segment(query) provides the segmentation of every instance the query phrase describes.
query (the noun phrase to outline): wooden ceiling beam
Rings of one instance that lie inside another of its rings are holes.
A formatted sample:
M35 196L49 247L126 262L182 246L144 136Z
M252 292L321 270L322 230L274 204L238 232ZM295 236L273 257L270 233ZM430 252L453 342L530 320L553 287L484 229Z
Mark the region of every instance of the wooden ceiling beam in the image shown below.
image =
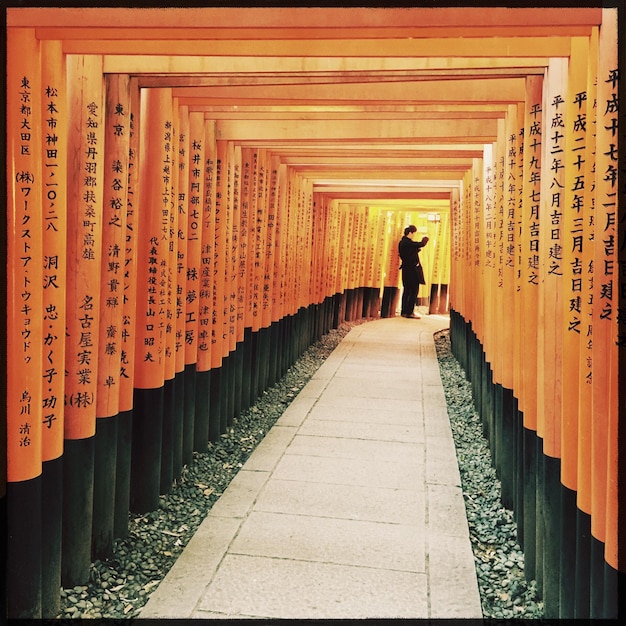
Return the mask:
M388 84L363 82L337 85L276 85L269 89L263 87L246 86L186 87L172 89L173 97L186 98L206 98L211 101L221 97L239 101L244 104L276 102L286 104L290 102L307 104L315 102L322 103L349 103L356 100L361 103L375 102L386 103L408 102L413 103L465 103L469 102L516 103L525 100L525 78L491 78L487 76L479 80L467 80L461 79L393 82Z
M208 55L200 56L171 56L161 53L153 55L106 55L103 60L104 73L127 73L144 76L155 73L180 76L233 74L303 72L307 73L330 72L354 73L359 72L442 71L518 68L529 70L546 67L549 61L548 57L515 57L511 56L487 58L483 57L377 57L373 55L368 57L325 57L237 56L233 57Z
M127 40L113 39L62 39L62 49L65 54L126 55L162 55L165 50L169 56L183 55L188 56L208 55L212 56L331 57L441 57L445 58L457 56L464 57L568 57L570 52L570 36L540 37L487 37L451 39L447 38L393 39L290 39L200 40L180 39L145 40L138 38L141 32L136 30L137 37Z
M385 120L371 121L366 124L347 120L339 124L329 120L302 120L295 124L282 121L268 121L260 125L256 120L219 120L216 125L216 138L226 140L237 141L241 140L256 141L282 139L292 141L310 140L327 141L348 140L376 142L403 141L431 143L445 143L456 142L485 143L495 141L497 134L497 120L444 120L434 123L430 120Z
M311 28L329 30L352 29L382 30L392 28L414 29L418 32L427 32L435 28L487 28L498 29L530 27L545 28L591 26L601 24L601 7L553 8L471 7L446 7L434 9L429 7L391 8L305 7L237 7L131 8L123 7L101 8L71 8L37 7L11 8L7 10L7 26L34 26L50 28L66 27L83 30L108 24L112 30L138 25L150 29L210 28L219 30L236 26L239 30L275 29L279 28L302 29Z

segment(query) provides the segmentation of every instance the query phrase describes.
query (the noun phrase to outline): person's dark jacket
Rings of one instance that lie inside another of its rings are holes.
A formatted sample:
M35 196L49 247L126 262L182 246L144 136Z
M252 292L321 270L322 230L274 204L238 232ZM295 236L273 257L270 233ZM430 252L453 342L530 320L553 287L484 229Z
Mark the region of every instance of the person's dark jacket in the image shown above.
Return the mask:
M425 280L422 267L419 258L419 250L426 245L428 241L428 237L423 237L421 241L415 241L404 235L398 245L398 251L401 261L400 269L403 269L403 278L413 281L417 278L417 284L425 284Z

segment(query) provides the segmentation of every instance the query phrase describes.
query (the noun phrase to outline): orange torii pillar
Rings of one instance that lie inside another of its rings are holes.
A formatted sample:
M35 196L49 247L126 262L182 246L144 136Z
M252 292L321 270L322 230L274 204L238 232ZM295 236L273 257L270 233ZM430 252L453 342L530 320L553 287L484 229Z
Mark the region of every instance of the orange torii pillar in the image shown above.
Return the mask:
M618 158L617 151L618 95L617 16L615 10L605 10L599 36L596 124L595 189L595 232L594 236L593 341L592 355L593 363L592 399L591 468L592 473L591 512L592 555L590 613L591 618L617 615L617 577L620 564L618 557L619 528L617 523L618 515L617 471L618 439L617 425L618 413L618 281Z
M543 592L545 617L559 618L559 584L561 519L559 502L560 484L561 429L561 385L555 383L559 378L562 365L562 329L563 223L564 195L565 99L567 68L567 59L551 59L544 84L544 125L550 130L543 133L543 168L541 188L541 222L544 226L540 239L541 276L542 284L539 314L541 318L551 321L540 326L538 353L538 434L543 440L543 462L540 477L540 496L542 503L542 518L545 536L543 547Z
M523 177L521 182L520 245L520 266L521 324L518 328L524 348L519 354L524 356L525 364L522 368L523 386L518 395L519 409L523 414L523 427L524 517L523 521L524 533L525 572L529 579L536 579L537 561L541 554L537 549L538 534L541 530L537 523L537 471L540 454L536 432L537 426L537 335L538 320L537 315L539 297L539 260L541 157L543 136L543 76L527 77L524 125L523 158Z
M338 205L338 201L330 199L328 196L324 196L324 201L328 208L328 225L327 229L328 249L328 258L326 262L326 288L327 292L332 299L329 314L329 327L336 328L339 324L339 305L341 297L336 288L339 271L338 259L339 251L339 233L340 219Z
M586 295L583 251L585 246L583 230L585 215L584 209L587 183L585 172L585 147L588 136L585 130L587 122L587 58L589 51L588 40L583 37L573 38L565 106L566 127L565 132L565 178L563 224L564 257L563 268L564 287L563 302L563 360L562 365L563 397L561 426L562 454L561 479L564 487L563 492L561 566L561 618L574 618L576 614L577 536L578 519L577 496L578 434L578 394L573 391L578 389L581 351L581 302Z
M185 402L184 387L182 393L176 379L182 378L183 372L176 372L180 361L177 357L177 333L178 327L177 314L179 287L178 259L179 223L186 225L186 220L180 220L178 209L179 179L179 111L178 100L173 98L171 108L171 123L164 137L169 143L170 161L164 169L164 180L169 186L168 216L164 215L163 240L168 250L163 281L165 288L165 347L163 413L161 445L160 476L160 494L169 494L173 483L173 439L178 426L176 422L179 417L177 407ZM166 199L164 190L164 205Z
M140 193L138 179L139 128L140 108L140 91L135 78L130 78L130 95L129 144L126 201L126 226L124 244L124 267L123 318L121 334L119 415L117 429L117 459L115 481L115 503L114 534L115 538L125 538L128 533L128 516L130 497L130 475L132 448L132 418L133 412L137 285L137 207Z
M278 163L278 192L276 202L276 211L274 241L274 268L272 294L272 307L277 325L277 345L275 381L285 374L286 370L285 345L286 301L286 251L289 244L287 237L287 205L286 207L288 169L286 164Z
M233 288L230 295L229 316L234 331L231 337L231 348L234 352L234 359L233 412L235 416L241 413L244 404L242 392L244 365L244 344L245 330L243 308L243 303L245 288L245 278L240 275L240 267L242 252L242 178L242 147L233 144L232 198L233 214L231 245L231 262L230 269Z
M199 327L201 300L202 266L203 209L206 182L205 173L205 121L203 112L189 112L187 107L180 107L179 172L179 200L178 204L179 220L179 246L178 253L180 320L182 324L180 337L183 379L183 403L180 428L180 469L192 459L192 450L201 450L208 440L209 406L209 386L210 368L200 371L198 367Z
M260 363L262 350L260 334L260 271L262 254L261 250L263 245L262 236L263 231L262 208L258 207L264 196L264 175L262 150L254 149L250 155L249 207L250 241L248 251L250 258L247 283L248 293L248 305L250 313L251 335L252 343L250 377L250 383L251 405L258 396Z
M104 159L102 249L100 289L100 319L96 406L96 425L94 483L94 499L92 541L92 558L103 559L109 557L113 550L115 498L115 480L117 461L117 423L120 410L120 384L123 319L126 223L129 147L130 101L129 77L125 75L110 75L105 78Z
M385 248L387 252L385 259L385 276L383 284L383 294L381 306L381 313L382 317L394 317L396 313L400 296L400 290L399 286L400 276L400 261L397 248L404 227L402 215L397 211L387 212L387 230Z
M275 276L277 272L276 261L277 250L276 245L278 213L278 204L280 195L279 184L279 172L280 160L277 156L270 154L268 159L269 177L269 183L267 209L267 223L266 260L263 283L262 312L262 321L269 335L268 367L265 382L265 388L271 387L277 381L277 364L280 350L279 331L279 320L276 316L275 296L274 292Z
M7 613L10 618L42 618L42 448L43 354L42 285L43 277L42 164L41 151L44 144L42 121L43 100L40 67L40 48L31 29L10 29L7 38L8 49L7 82L7 150L8 154L7 183L8 196L7 219L7 261L12 270L7 275L7 363L6 412L7 524L7 571L12 572L7 582Z
M224 389L228 383L227 373L224 367L223 307L225 270L225 262L224 245L226 234L225 213L227 209L225 201L226 183L225 142L217 141L212 149L214 164L214 191L211 209L213 239L207 242L208 257L211 276L210 347L211 384L210 405L210 431L214 432L216 437L225 432L226 428L226 406Z
M137 303L134 406L133 414L130 510L139 513L157 509L160 487L160 473L164 395L167 307L167 268L169 260L169 217L171 198L171 171L173 142L170 136L173 122L171 90L167 89L142 89L141 103L139 171L140 201L137 218Z
M173 103L174 127L172 135L178 153L172 164L173 178L170 224L173 231L170 238L170 248L171 270L175 279L175 293L170 296L174 301L170 303L172 334L169 343L173 352L173 378L165 379L161 459L161 494L168 494L174 483L180 476L183 468L183 449L185 404L187 400L186 386L187 375L186 312L187 308L186 291L188 247L188 192L190 151L189 120L187 107L181 106L175 97Z
M586 136L583 151L585 188L584 193L584 216L582 228L583 246L582 252L583 272L583 295L580 305L581 322L580 364L578 376L577 507L576 603L575 612L577 618L588 618L590 609L591 535L591 494L594 472L590 471L591 465L591 440L592 382L595 365L592 358L593 330L592 317L592 293L595 270L593 259L593 244L595 225L595 165L594 161L596 152L595 137L595 111L598 52L598 31L595 27L587 41L588 51L587 57L586 94L587 101L585 117Z
M285 263L287 289L286 294L286 327L285 340L286 365L291 364L295 359L297 301L296 284L298 268L295 261L297 245L296 241L298 224L297 223L298 190L296 173L288 167L287 181L286 224L286 236L289 243L286 250Z
M224 389L225 396L224 401L226 427L232 426L234 416L235 392L237 368L235 348L236 348L236 319L234 303L236 296L236 276L233 281L233 266L235 255L233 248L233 238L234 222L238 214L234 204L235 151L233 142L227 142L225 146L225 153L223 206L224 226L225 231L223 244L224 268L223 280L224 284L223 298L219 305L222 310L223 363L227 372L227 385Z
M211 338L212 328L214 265L213 252L215 236L216 155L215 142L215 125L213 121L205 120L202 138L204 145L203 175L204 179L204 195L201 200L201 252L200 261L198 331L197 381L197 397L206 394L209 400L208 421L208 436L210 441L215 441L219 436L219 398L213 394L213 387L220 371L213 371L211 365L212 351ZM201 419L195 426L201 435L205 428Z
M252 316L250 296L250 273L252 241L252 230L251 199L250 195L253 160L252 148L241 148L241 183L239 195L240 217L238 274L238 315L242 317L243 333L243 357L241 380L241 409L245 410L253 404L251 388L252 358Z
M75 56L67 58L70 132L68 138L68 154L75 157L68 161L67 309L65 426L63 534L63 558L62 569L63 585L71 587L88 579L91 556L91 537L93 513L94 448L99 340L101 261L104 159L104 95L101 57Z
M255 361L258 368L258 381L255 373L257 385L256 397L260 396L267 387L268 380L271 343L270 322L271 318L269 284L269 277L266 270L268 259L273 242L273 234L270 230L273 226L269 221L272 178L271 173L271 157L265 149L259 151L258 190L256 212L256 233L257 237L253 263L255 268L254 301L258 322L258 348ZM273 182L277 182L276 177Z
M174 106L178 113L178 176L175 206L177 212L176 237L177 243L176 266L177 284L176 288L177 366L175 398L178 405L175 412L173 428L174 457L173 461L174 479L179 476L183 466L191 462L197 428L202 431L202 425L197 425L200 413L208 431L208 394L201 394L197 387L199 376L199 337L201 297L201 273L202 211L204 182L204 120L202 114L189 113L187 106ZM204 405L205 411L198 410L198 404Z
M45 514L42 520L42 615L51 617L59 614L60 604L59 589L61 582L62 505L63 401L65 390L65 308L66 246L67 114L67 103L65 85L65 63L59 42L43 41L41 45L42 57L42 110L46 112L42 125L47 131L42 153L43 283L43 350L42 447L42 503Z

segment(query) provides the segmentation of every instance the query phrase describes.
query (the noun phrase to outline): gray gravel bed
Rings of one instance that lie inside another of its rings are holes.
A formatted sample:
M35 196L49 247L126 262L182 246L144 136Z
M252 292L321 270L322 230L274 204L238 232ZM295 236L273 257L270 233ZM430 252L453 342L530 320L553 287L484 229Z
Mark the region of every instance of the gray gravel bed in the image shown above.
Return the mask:
M512 511L501 505L501 485L491 461L489 444L482 431L482 421L473 403L471 385L451 350L449 330L435 334L435 343L459 468L484 618L505 619L543 619L543 604L538 598L536 581L526 581L524 574L524 555L517 541L517 527Z
M253 406L234 419L233 426L203 453L194 453L193 462L184 468L181 477L166 496L161 496L158 510L143 515L129 514L129 536L115 542L113 557L105 561L96 561L91 565L90 580L83 585L61 590L61 618L85 618L128 619L136 617L183 550L206 515L260 441L352 327L367 320L345 323L329 332L308 349L275 385L263 393ZM523 554L516 541L516 526L511 513L500 505L500 486L490 462L488 445L482 434L481 422L473 406L470 386L450 349L448 331L443 331L435 337L442 378L458 457L483 610L484 618L542 618L542 604L537 600L534 582L526 583L523 573Z

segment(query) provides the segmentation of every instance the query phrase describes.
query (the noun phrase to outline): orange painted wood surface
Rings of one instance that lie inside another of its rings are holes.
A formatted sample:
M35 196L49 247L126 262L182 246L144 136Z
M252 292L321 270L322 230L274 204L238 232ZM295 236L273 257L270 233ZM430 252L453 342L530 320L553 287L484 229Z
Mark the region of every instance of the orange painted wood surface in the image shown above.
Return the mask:
M95 432L98 357L100 348L99 337L103 205L105 105L101 58L77 56L67 59L69 108L67 217L68 221L67 246L67 303L65 439L81 439L93 436Z
M47 113L42 120L42 128L45 132L41 159L42 175L43 263L43 379L42 418L42 460L46 461L59 458L63 452L64 420L63 410L65 390L65 342L67 218L66 214L67 146L67 102L65 84L65 62L59 42L41 42L42 67L41 84L42 110Z
M9 156L7 172L8 205L7 210L7 259L12 269L7 276L7 478L9 482L17 482L31 479L41 474L42 454L42 355L43 323L41 286L43 278L42 164L41 155L43 144L40 48L31 28L9 31L7 41L9 48L7 82L7 152Z
M168 265L170 260L169 241L171 190L171 172L173 144L171 135L173 120L172 99L169 90L151 90L142 90L142 101L139 185L141 189L141 194L137 220L138 235L137 248L137 327L135 362L135 386L140 389L156 389L163 385L165 375Z
M102 252L100 288L100 326L98 364L96 410L96 417L110 417L118 414L120 409L120 392L124 294L125 248L127 231L126 227L129 147L131 106L129 77L125 75L105 76L104 146Z
M141 111L140 102L140 92L136 79L131 78L129 83L130 97L129 144L127 188L124 282L123 325L121 344L120 369L120 411L127 412L133 408L134 385L134 374L137 328L137 268L138 212L140 195L138 159L140 148L139 135Z

